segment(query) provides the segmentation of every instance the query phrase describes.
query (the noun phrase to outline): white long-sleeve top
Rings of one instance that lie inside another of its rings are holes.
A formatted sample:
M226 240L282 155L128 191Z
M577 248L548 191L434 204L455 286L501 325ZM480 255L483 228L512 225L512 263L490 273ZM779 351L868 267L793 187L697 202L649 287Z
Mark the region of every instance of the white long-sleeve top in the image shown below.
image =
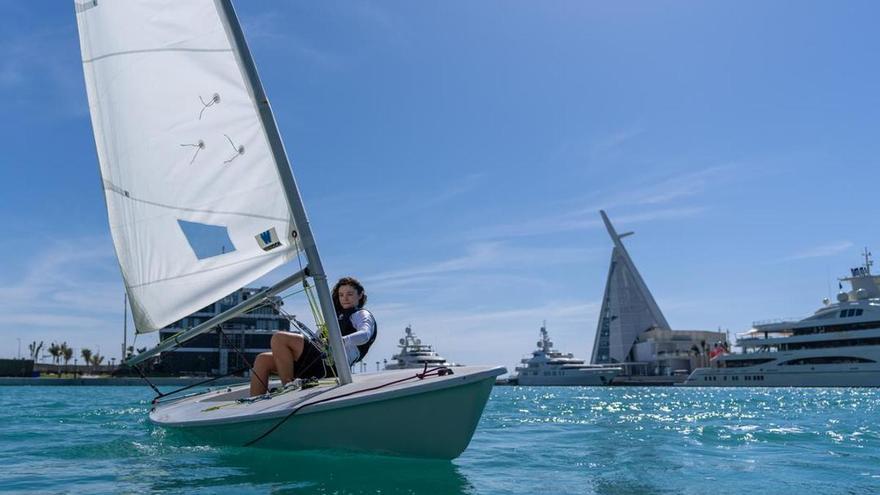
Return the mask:
M342 338L347 358L350 365L361 356L357 346L362 345L367 343L375 332L376 326L374 318L370 312L362 309L355 312L350 316L350 320L356 331Z

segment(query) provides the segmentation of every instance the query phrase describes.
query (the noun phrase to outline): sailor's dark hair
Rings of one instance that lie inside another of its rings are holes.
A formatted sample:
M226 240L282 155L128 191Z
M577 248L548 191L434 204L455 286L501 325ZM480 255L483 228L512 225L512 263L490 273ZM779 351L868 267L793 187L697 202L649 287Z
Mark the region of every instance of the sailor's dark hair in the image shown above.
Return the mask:
M357 292L361 297L357 307L361 308L367 303L367 295L362 284L358 280L353 277L343 277L335 284L332 290L332 297L334 305L337 311L342 311L339 302L338 293L341 286L348 285L356 289Z

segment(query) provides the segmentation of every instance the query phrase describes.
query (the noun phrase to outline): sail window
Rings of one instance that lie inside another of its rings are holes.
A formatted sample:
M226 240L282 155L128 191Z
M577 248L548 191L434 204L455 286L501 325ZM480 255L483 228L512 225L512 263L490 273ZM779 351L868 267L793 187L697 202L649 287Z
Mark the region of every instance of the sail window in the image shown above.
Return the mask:
M178 223L182 231L198 259L204 259L235 251L235 248L228 234L228 229L224 226L211 225L194 222L191 222L178 219Z

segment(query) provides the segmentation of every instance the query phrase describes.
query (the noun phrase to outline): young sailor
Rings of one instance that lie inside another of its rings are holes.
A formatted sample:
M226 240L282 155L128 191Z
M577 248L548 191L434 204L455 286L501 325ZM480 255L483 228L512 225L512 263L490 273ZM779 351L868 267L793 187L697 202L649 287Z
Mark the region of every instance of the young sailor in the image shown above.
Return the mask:
M271 351L259 354L254 363L250 383L250 395L254 396L266 393L270 374L274 373L279 376L283 385L297 378L322 378L333 372L326 367L320 348L300 334L281 331L275 333L271 340ZM363 308L367 300L367 295L361 283L352 277L344 277L337 282L331 292L338 319L347 360L349 366L363 359L377 335L377 327L375 319L369 311Z

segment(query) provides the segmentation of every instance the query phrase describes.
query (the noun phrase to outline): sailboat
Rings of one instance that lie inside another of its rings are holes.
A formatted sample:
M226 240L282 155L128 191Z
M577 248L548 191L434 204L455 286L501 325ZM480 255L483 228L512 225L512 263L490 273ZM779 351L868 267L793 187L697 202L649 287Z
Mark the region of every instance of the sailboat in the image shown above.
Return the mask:
M278 128L230 0L136 0L116 1L74 0L88 100L111 233L137 333L153 332L218 300L280 266L293 266L296 259L306 258L304 266L281 281L211 319L187 329L126 361L133 369L242 313L269 303L273 297L299 284L314 291L316 325L328 334L330 357L346 355L323 265ZM353 376L348 366L336 364L336 380L310 387L285 387L265 396L249 397L247 385L154 400L149 421L203 442L282 449L341 449L417 457L450 459L458 456L469 444L496 378L507 371L500 365L393 371Z

